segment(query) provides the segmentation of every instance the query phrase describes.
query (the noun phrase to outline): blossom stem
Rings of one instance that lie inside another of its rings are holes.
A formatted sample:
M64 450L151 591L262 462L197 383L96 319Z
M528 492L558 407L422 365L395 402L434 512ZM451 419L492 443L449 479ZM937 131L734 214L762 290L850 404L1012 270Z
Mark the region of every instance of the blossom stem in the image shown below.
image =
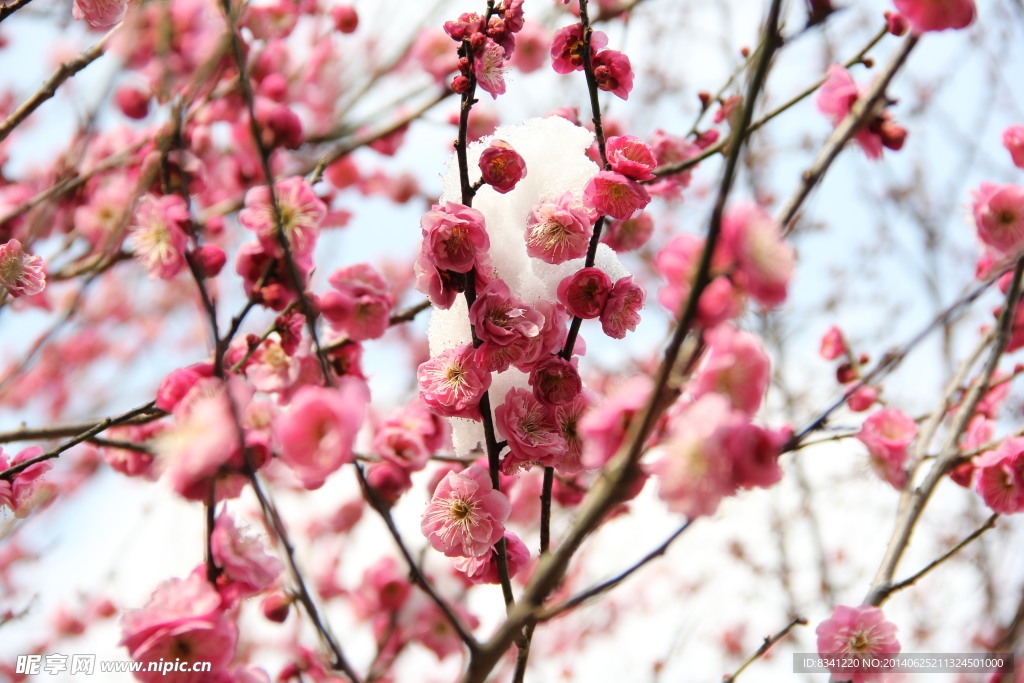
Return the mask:
M737 677L753 663L762 657L773 646L788 634L796 625L806 625L808 622L806 618L797 616L793 618L784 628L775 634L769 637L765 637L763 643L758 648L740 667L737 671L723 678L723 683L734 683Z
M918 42L919 36L911 34L903 42L879 77L875 79L863 97L857 100L849 114L841 121L819 152L809 169L803 173L800 185L781 210L777 219L785 234L790 233L795 226L795 219L800 208L812 190L819 182L847 142L858 132L877 111L877 107L884 97L886 89L896 74L906 62L908 56Z
M943 445L936 460L920 485L914 491L905 491L901 498L897 522L884 556L863 604L879 606L886 600L892 589L892 578L913 531L934 489L955 463L959 453L959 440L974 414L976 407L988 390L991 379L1012 335L1013 320L1021 297L1022 283L1024 279L1024 256L1017 261L1011 283L1007 291L1003 309L997 322L997 331L984 367L978 380L964 398L952 420Z
M932 561L916 573L907 578L889 586L886 591L886 598L893 593L915 584L918 580L944 562L952 557L983 534L994 527L1000 515L996 513L988 518L981 526L941 556Z
M237 15L229 0L221 0L221 8L228 23L234 59L239 72L238 81L247 110L252 138L259 152L262 170L267 184L269 198L276 226L276 235L283 254L283 260L291 283L296 292L319 363L325 386L332 387L334 383L328 360L319 341L313 309L306 294L298 268L295 262L284 226L283 216L274 185L274 178L270 162L272 150L265 146L255 110L255 101L247 70L242 41L237 24Z
M436 591L425 576L403 540L386 505L367 480L362 466L356 463L355 468L361 489L369 503L382 519L407 564L413 582L417 584L438 607L471 652L479 648L479 644L450 607Z
M586 538L605 518L607 513L621 497L633 477L647 437L657 418L667 405L663 397L683 343L696 319L697 301L707 283L711 256L721 225L721 218L739 160L739 154L751 120L753 106L766 78L771 58L778 44L778 28L781 0L773 0L763 29L765 37L764 46L750 81L741 116L730 149L697 276L681 320L674 333L658 372L655 388L640 420L635 420L623 446L606 467L603 478L596 483L579 507L573 523L557 550L541 557L535 572L523 591L515 609L492 637L470 661L468 669L461 680L465 683L478 683L485 680L511 642L517 638L523 625L532 621L534 611L560 583L572 557Z

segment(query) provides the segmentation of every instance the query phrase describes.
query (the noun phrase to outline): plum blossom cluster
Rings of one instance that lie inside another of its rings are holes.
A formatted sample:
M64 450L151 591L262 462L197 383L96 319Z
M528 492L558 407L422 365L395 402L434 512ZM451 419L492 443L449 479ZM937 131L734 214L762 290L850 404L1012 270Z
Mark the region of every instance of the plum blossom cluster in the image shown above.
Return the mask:
M862 93L848 71L840 65L834 63L829 69L816 100L819 111L827 116L836 127L852 112ZM884 148L897 151L902 148L907 136L907 130L892 120L888 110L883 110L873 116L854 134L854 138L869 159L880 159Z
M783 240L780 226L757 205L741 203L728 208L722 219L721 237L712 256L710 281L698 300L697 321L701 326L712 327L741 315L748 297L766 307L777 307L785 301L795 259L794 248ZM691 291L704 245L704 239L693 234L683 233L673 238L656 256L655 267L666 281L657 298L673 314L680 315Z
M524 28L523 0L501 0L484 18L475 13L463 13L456 19L445 22L444 29L450 38L460 43L458 66L460 72L451 83L452 90L460 94L466 92L474 81L494 97L505 92L506 88L504 78L507 68L507 63L512 57L516 47L516 34Z
M659 480L659 495L672 510L691 518L713 514L721 501L743 489L772 486L782 478L782 472L777 461L782 448L792 434L789 428L773 430L754 424L753 417L760 409L770 380L770 360L757 337L726 323L706 331L704 337L707 349L695 374L687 388L688 397L671 408L659 448L661 455L649 468Z
M584 70L586 59L590 62L597 86L600 90L611 92L622 99L627 99L633 87L634 76L629 59L624 53L606 48L608 41L607 34L584 27L582 23L576 23L557 30L550 48L553 69L561 75Z

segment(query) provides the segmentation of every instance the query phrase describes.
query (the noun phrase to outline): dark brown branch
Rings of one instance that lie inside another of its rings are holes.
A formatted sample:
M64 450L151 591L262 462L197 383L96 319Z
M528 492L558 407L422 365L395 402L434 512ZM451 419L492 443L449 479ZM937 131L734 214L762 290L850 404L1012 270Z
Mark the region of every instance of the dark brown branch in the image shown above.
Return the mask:
M0 125L0 141L5 140L12 131L45 102L53 97L61 84L85 68L105 53L106 44L112 35L121 27L119 23L105 35L98 42L74 59L60 65L54 73L44 84L42 88L24 102L5 120Z
M32 0L14 0L11 2L0 6L0 22L1 22L20 9L28 5Z

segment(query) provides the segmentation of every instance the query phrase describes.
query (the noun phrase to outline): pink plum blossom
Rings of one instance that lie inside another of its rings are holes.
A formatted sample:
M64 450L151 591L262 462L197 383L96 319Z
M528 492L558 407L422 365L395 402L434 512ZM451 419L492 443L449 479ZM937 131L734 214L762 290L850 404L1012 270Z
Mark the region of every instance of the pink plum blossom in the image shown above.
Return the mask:
M834 360L847 352L847 348L841 330L833 324L825 333L822 337L819 351L819 355L826 360Z
M328 476L353 459L352 448L356 435L365 415L369 392L363 381L350 377L341 377L336 388L304 386L295 393L288 411L280 416L274 426L274 439L278 446L281 459L292 471L306 489L316 489L323 485Z
M480 557L459 557L451 559L453 567L463 574L471 584L499 584L500 580L496 548L492 548L488 554ZM514 577L528 565L530 560L530 554L528 549L521 539L513 533L507 531L504 536L509 578Z
M584 203L598 213L622 220L629 219L633 214L647 206L650 201L650 195L639 183L621 174L611 171L600 171L584 188Z
M640 321L640 311L643 307L645 300L645 292L642 286L634 282L632 276L625 276L617 281L613 286L600 316L602 330L609 336L616 339L623 339L628 331L635 330Z
M1024 187L1010 184L997 185L983 181L974 193L973 213L979 239L985 244L1004 254L1013 254L1024 245Z
M669 434L661 445L664 454L649 467L659 482L659 497L666 501L670 510L681 513L690 518L714 513L723 498L733 495L741 488L772 485L782 477L776 460L788 435L786 431L772 432L751 424L748 416L731 408L727 399L717 394L706 394L693 403L683 407L671 421Z
M218 581L225 583L221 594L228 596L230 601L258 594L270 588L283 569L283 563L275 557L266 553L263 542L258 538L238 529L232 517L223 511L216 519L211 541L214 560L221 571Z
M311 255L317 240L320 226L327 214L327 208L323 201L317 197L310 184L303 177L293 176L274 183L274 196L280 213L281 227L294 257ZM284 255L279 240L277 223L271 200L269 188L265 185L252 188L246 193L244 207L239 214L239 220L243 226L256 233L264 250L276 258Z
M483 182L489 185L496 191L502 194L510 192L526 174L525 160L507 143L501 140L492 140L490 144L481 154L479 162Z
M1002 514L1011 514L1024 511L1024 437L1006 437L995 449L987 451L974 459L974 487L991 510Z
M529 377L529 382L537 399L549 406L563 405L571 402L582 392L582 382L576 367L572 362L568 361L557 355L552 355L534 365Z
M829 68L816 100L817 109L827 116L832 123L837 126L849 115L861 95L860 91L849 72L842 65L834 64ZM854 137L869 159L879 159L882 155L883 146L897 151L901 148L907 131L890 120L887 112L883 111L865 124Z
M421 529L432 547L450 557L481 557L487 555L493 546L504 534L504 523L508 519L511 508L508 498L500 491L494 490L487 469L474 465L460 472L449 472L438 485L422 517Z
M961 29L970 25L975 20L976 10L974 0L893 0L895 6L900 13L907 18L913 31L920 34L929 31L940 31L948 29Z
M788 283L792 275L795 257L793 248L783 240L779 224L760 207L749 203L741 203L728 208L722 219L722 246L735 257L737 265L733 280L739 287L764 306L778 306L786 300Z
M582 269L562 280L559 284L557 290L558 299L569 311L571 315L585 319L591 319L598 318L604 309L612 289L611 279L601 269L591 267Z
M634 77L629 58L624 54L615 50L602 50L595 55L593 60L594 74L599 90L611 92L623 100L627 100L633 86Z
M429 263L438 269L465 273L469 272L484 255L490 244L483 215L475 209L453 202L448 202L442 206L436 205L422 217L420 223L423 235L422 252Z
M176 492L190 500L205 500L210 486L227 468L240 451L237 427L225 385L219 378L209 377L197 380L174 407L175 423L173 427L160 433L154 441L153 447L156 454L158 469Z
M555 34L551 46L552 65L555 71L560 74L566 74L583 69L584 65L583 49L584 45L584 33L582 24L578 23L558 29ZM599 31L593 31L590 39L591 60L597 51L607 45L607 36Z
M509 453L502 462L502 471L507 474L516 472L520 467L533 463L539 463L545 466L553 466L553 460L563 454L567 450L567 445L555 420L552 409L538 400L532 392L514 387L506 395L503 402L495 411L495 425L499 434L508 441Z
M118 23L124 18L128 4L127 0L74 0L72 14L75 19L85 19L92 28L102 29L110 27Z
M28 254L22 248L21 242L15 238L0 246L0 283L11 297L33 296L43 291L46 285L46 280L43 261L42 257Z
M501 280L494 280L478 293L469 313L470 319L479 338L484 342L501 347L505 347L536 336L540 333L543 317L524 302L511 294L508 285Z
M820 623L816 629L818 654L822 657L861 660L876 656L894 655L900 653L901 647L896 637L896 626L888 621L880 608L866 605L854 607L837 606L829 619ZM848 680L852 683L868 683L884 680L885 673L877 670L852 670L848 668L837 667L832 669L837 679Z
M1002 142L1011 156L1012 161L1016 167L1024 169L1024 126L1020 125L1011 125L1006 128L1002 135Z
M504 76L508 68L505 64L505 50L492 40L488 38L480 50L474 50L473 59L473 71L478 83L482 89L489 93L496 99L497 95L505 93L506 89Z
M652 135L649 142L654 152L658 166L681 163L701 153L701 147L686 138L668 133L658 128ZM665 176L648 186L649 191L653 194L672 197L677 195L690 184L692 177L692 168Z
M144 665L134 676L145 683L192 683L196 678L192 671L161 673L159 662L181 660L193 662L210 662L214 673L223 671L233 660L238 636L237 627L232 616L225 612L219 595L205 579L200 569L185 579L171 579L159 585L143 608L126 611L121 621L123 637L120 644L125 646L131 659ZM157 663L155 670L147 671L149 662Z
M755 335L738 329L729 324L722 324L706 332L703 339L708 348L690 389L695 398L712 393L717 393L726 397L733 408L752 416L760 407L770 380L770 361L760 339Z
M580 431L580 421L591 404L591 399L586 392L581 391L571 402L554 406L554 412L555 420L567 445L565 453L555 459L554 466L557 472L564 475L574 475L583 470L583 455L584 443Z
M592 234L592 219L588 211L576 201L570 192L566 192L555 202L545 202L534 208L527 222L525 233L527 252L530 256L540 259L546 263L557 264L586 255Z
M391 311L394 305L394 300L387 282L373 266L363 263L337 269L328 279L333 288L320 297L320 308L323 315L334 328L345 333L352 341L364 341L381 337L388 328Z
M42 461L28 467L15 475L10 480L0 479L0 509L6 507L18 518L23 518L42 501L40 496L43 492L41 478L53 467L50 461ZM24 449L9 459L0 447L0 472L33 459L43 454L43 448L37 446Z
M187 237L184 229L190 219L188 208L183 199L176 195L166 195L158 198L147 194L142 199L137 210L131 232L135 255L147 268L150 278L170 279L178 273L185 264L184 252L187 245Z
M476 361L473 346L468 344L463 346L449 349L420 365L417 374L421 400L435 414L447 417L462 417L480 420L479 403L484 393L490 386L491 374Z
M621 253L638 249L648 242L654 231L653 219L646 213L642 213L624 221L614 220L607 222L601 237L601 241L617 252Z
M610 136L607 141L607 157L613 171L639 181L649 180L655 177L651 171L657 164L653 150L649 145L634 136Z
M585 413L578 423L578 432L583 440L582 466L586 469L598 469L613 457L623 443L630 423L636 414L646 403L653 388L653 381L648 375L635 375L617 384L608 394L606 398L594 408Z
M878 474L882 478L895 488L902 489L906 479L906 473L903 468L907 455L907 448L917 435L917 425L913 420L897 409L887 408L873 413L864 423L857 437L868 449L871 459L872 466Z

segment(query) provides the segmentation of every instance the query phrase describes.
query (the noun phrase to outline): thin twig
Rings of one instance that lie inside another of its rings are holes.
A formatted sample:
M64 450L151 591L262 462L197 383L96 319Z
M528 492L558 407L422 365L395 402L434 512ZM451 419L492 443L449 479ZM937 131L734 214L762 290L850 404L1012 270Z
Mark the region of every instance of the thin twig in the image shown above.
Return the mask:
M1 22L18 10L29 4L33 0L14 0L11 2L0 6L0 22Z
M44 84L41 89L31 96L24 102L5 120L0 125L0 142L7 138L10 133L46 101L54 97L59 86L104 54L106 44L111 37L120 27L120 23L115 26L95 44L74 59L60 65L54 73Z
M40 455L12 466L0 472L0 480L10 481L17 474L35 464L59 457L62 453L111 427L126 423L139 416L150 412L155 406L155 402L151 402L117 416L106 419L96 424L89 429L80 433L73 438Z
M1000 515L996 513L988 518L985 523L945 553L908 578L893 584L886 589L884 599L898 591L915 584L919 579L956 554L987 531L993 528Z
M795 617L784 628L774 635L765 638L762 644L743 664L736 672L723 678L723 683L733 683L740 674L753 663L763 656L771 647L783 638L797 625L805 625L808 623L806 618L802 617Z

